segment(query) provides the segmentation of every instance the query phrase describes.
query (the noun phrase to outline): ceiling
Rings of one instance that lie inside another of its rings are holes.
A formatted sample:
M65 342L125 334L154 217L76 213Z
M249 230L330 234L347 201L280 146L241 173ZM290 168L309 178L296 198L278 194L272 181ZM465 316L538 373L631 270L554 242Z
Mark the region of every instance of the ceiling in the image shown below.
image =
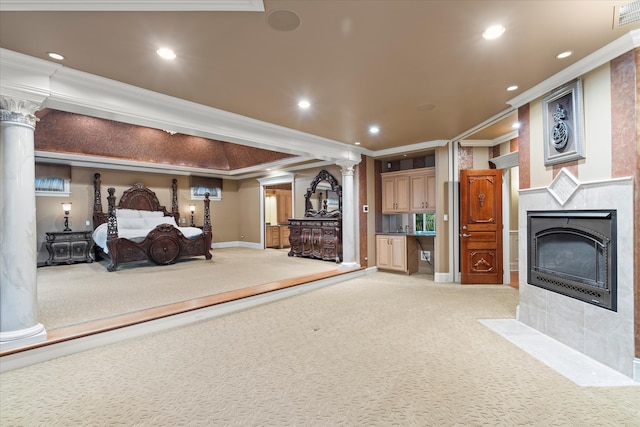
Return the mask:
M584 1L384 0L244 0L259 11L62 11L32 10L12 11L22 3L5 0L0 8L0 47L50 61L47 52L64 54L63 66L347 144L361 143L360 147L372 153L393 149L404 150L414 144L460 137L491 140L507 133L515 115L478 135L466 134L482 123L509 111L508 101L639 26L638 22L621 26L614 25L614 8L630 1ZM496 40L483 40L482 32L492 24L502 24L507 31ZM164 45L173 49L178 57L172 61L162 60L155 51ZM312 104L308 110L299 110L298 99L307 98ZM381 127L378 135L368 134L370 124ZM569 58L556 59L557 53L573 51ZM281 28L294 25L299 21L297 28L286 31ZM518 85L518 89L508 93L507 86Z

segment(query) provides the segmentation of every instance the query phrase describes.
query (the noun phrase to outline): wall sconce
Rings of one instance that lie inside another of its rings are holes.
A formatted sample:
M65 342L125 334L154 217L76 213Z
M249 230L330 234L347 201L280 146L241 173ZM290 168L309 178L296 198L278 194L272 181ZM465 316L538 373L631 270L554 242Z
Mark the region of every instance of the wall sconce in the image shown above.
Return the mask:
M195 227L194 219L195 205L191 204L189 207L191 214L191 227Z
M65 224L64 222L65 227L63 231L73 231L69 228L69 224L68 219L71 208L72 203L71 202L67 202L65 203L61 203L65 216Z

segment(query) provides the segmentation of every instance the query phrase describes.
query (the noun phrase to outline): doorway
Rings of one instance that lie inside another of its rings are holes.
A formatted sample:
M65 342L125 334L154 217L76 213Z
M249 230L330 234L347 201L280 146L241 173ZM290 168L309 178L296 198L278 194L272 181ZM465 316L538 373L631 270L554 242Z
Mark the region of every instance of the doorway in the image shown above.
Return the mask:
M289 246L288 231L288 221L293 215L295 203L294 190L294 175L289 173L281 175L259 179L260 185L260 201L261 246L265 249L270 248L283 249Z
M270 185L264 188L264 218L265 232L263 241L265 248L272 248L281 249L289 247L289 234L288 221L292 216L292 191L290 182L282 184Z

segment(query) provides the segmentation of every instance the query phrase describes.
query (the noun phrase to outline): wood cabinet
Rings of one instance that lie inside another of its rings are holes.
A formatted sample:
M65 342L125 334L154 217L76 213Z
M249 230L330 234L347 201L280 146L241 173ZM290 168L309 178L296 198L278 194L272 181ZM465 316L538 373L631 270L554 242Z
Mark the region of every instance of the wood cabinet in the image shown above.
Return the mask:
M435 189L436 191L435 170L430 168L422 172L409 175L410 184L411 212L415 213L428 212L434 212L436 206Z
M402 271L407 274L418 272L418 247L416 239L412 237L403 235L384 234L376 236L376 245L377 267L384 270Z
M423 168L419 169L385 173L382 174L382 214L436 212L436 185L435 168Z
M289 241L291 248L288 255L293 256L313 258L338 262L342 262L342 222L340 218L331 219L308 217L309 218L289 219Z
M279 226L266 226L265 233L265 246L268 248L283 248L289 246L289 226Z
M45 265L50 265L63 263L70 264L80 262L88 262L90 263L94 261L92 231L83 231L75 232L71 231L69 232L50 232L46 233L46 247L49 253L49 257Z
M382 179L382 213L404 213L409 212L410 203L409 190L409 177L405 175L395 175L383 174Z

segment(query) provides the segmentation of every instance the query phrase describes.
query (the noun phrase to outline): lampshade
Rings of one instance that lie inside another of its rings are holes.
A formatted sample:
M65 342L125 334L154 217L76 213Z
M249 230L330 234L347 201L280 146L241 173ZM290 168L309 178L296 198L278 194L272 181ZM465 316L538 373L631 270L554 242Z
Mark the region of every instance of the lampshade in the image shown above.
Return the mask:
M193 214L195 211L195 205L189 205L190 212Z
M65 203L61 203L63 211L68 212L72 209L71 208L72 203L71 202L67 202Z

